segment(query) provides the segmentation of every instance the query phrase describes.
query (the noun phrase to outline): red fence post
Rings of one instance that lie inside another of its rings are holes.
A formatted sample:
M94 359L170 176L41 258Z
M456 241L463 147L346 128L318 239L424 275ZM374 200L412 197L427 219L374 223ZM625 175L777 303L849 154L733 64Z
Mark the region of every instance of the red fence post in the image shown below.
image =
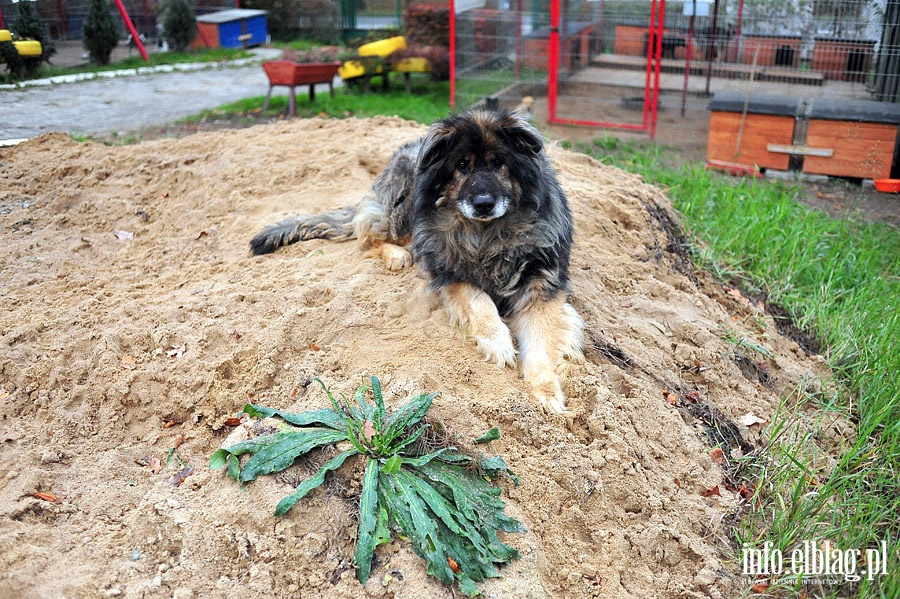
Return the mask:
M141 56L145 61L149 62L149 57L141 39L132 22L121 0L115 0L116 5L125 24L130 33L135 44L138 49Z
M449 43L449 58L450 80L450 94L449 103L451 108L455 108L456 90L456 21L455 4L454 0L449 0L449 7L450 30Z

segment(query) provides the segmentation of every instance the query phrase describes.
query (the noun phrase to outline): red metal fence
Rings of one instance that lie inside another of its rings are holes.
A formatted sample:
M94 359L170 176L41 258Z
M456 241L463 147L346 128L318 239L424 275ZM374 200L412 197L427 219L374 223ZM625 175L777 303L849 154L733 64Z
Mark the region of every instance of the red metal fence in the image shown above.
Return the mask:
M530 95L537 118L543 122L620 127L653 133L657 106L670 118L685 110L705 111L710 97L718 91L785 93L807 98L822 97L866 98L900 103L900 0L812 0L805 2L758 0L720 0L698 4L693 19L694 1L633 0L455 0L453 100L459 108L481 101L514 108Z

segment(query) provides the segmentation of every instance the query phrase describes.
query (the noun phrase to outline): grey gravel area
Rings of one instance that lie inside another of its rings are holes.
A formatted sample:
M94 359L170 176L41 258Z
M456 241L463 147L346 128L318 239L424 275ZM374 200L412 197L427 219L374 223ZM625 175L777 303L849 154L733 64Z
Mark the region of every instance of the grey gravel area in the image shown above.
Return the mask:
M186 72L159 72L151 74L125 75L67 83L0 89L0 141L33 137L50 131L59 131L75 135L100 135L134 130L149 126L169 123L217 106L249 97L265 95L268 89L268 81L258 61L241 66L221 65ZM275 87L272 95L287 94L287 87ZM327 92L327 84L316 89Z

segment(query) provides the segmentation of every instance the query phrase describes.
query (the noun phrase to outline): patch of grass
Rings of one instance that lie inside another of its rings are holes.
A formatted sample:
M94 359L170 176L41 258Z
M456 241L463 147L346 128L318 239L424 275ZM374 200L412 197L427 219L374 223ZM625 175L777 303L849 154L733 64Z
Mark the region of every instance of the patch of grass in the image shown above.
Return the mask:
M273 44L274 47L290 49L296 51L305 51L314 49L322 46L322 43L315 40L303 38L301 38L287 42Z
M243 483L284 470L309 452L341 442L349 447L323 464L316 474L300 483L292 494L279 501L274 514L281 517L310 492L324 484L326 475L357 455L367 460L360 495L357 546L354 559L358 581L364 585L370 576L376 547L391 540L391 530L409 539L416 554L428 561L427 571L447 585L458 584L460 591L471 597L479 594L476 582L499 576L496 566L520 557L517 550L499 540L498 532L524 532L521 522L504 514L505 504L499 499L500 489L487 482L502 476L513 477L500 457L484 458L461 452L447 444L428 439L431 425L423 421L436 394L420 394L393 412L386 409L378 377L371 377L371 387L361 386L355 395L355 402L339 401L324 387L332 408L294 414L248 404L242 413L259 418L276 417L283 422L273 434L259 436L214 452L209 467L226 469L227 475ZM485 443L500 436L494 428L477 440ZM375 404L365 399L370 391ZM252 456L241 464L241 455Z
M426 76L414 77L413 92L408 94L395 82L389 91L373 91L366 94L354 89L337 88L333 97L327 93L317 93L314 101L310 102L308 93L298 92L296 96L297 117L328 116L338 118L390 115L427 124L446 116L449 110L449 82L432 82ZM251 118L256 119L273 118L287 112L288 98L284 95L271 97L268 111L263 112L264 96L255 97L220 106L182 120L183 123L197 123L212 119L232 119Z
M574 146L606 162L643 175L647 181L663 187L684 219L703 265L714 264L729 280L787 309L800 327L810 329L827 347L826 357L836 375L838 398L818 398L829 407L839 405L859 426L851 444L837 448L836 462L810 461L810 443L822 441L794 426L800 407L781 413L769 428L772 442L760 473L756 510L749 520L758 526L755 539L772 541L786 549L801 540L826 541L841 549L870 548L885 540L891 561L887 575L825 589L826 596L860 592L861 596L900 597L900 352L900 231L888 225L835 219L796 202L800 186L747 179L736 179L705 171L701 164L672 169L673 158L667 149L603 139L593 144Z
M44 63L32 78L47 78L55 76L83 73L101 72L186 63L211 62L219 62L251 57L253 54L241 49L217 48L215 49L206 49L188 53L164 52L149 54L149 62L145 61L137 54L108 65L100 66L87 64L71 67L57 67Z

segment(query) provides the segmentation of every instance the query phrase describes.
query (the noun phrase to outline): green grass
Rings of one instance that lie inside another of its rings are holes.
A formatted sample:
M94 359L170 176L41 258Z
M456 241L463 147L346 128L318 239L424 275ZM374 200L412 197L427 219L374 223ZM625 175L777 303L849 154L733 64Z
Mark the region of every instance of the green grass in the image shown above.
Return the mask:
M445 82L432 82L425 76L413 77L413 92L407 95L402 86L402 79L395 75L391 89L385 92L380 89L380 80L376 78L373 91L366 93L345 87L336 89L333 97L327 93L317 92L315 101L310 102L308 94L297 91L296 100L298 117L308 117L323 115L339 118L389 115L428 124L447 115L449 111L449 84ZM287 111L288 99L284 95L272 97L268 111L263 113L264 96L255 97L224 105L184 119L184 123L194 123L212 119L258 119L262 117L275 117Z
M32 78L46 78L56 76L82 73L101 72L186 63L227 61L253 56L248 52L241 49L217 48L185 53L169 52L162 52L149 54L149 62L142 59L138 54L110 64L101 66L86 64L73 67L57 67L44 63Z
M771 424L769 452L745 464L757 479L757 508L745 521L736 537L741 541L771 541L784 550L803 540L828 540L841 549L871 547L885 540L892 560L885 577L823 588L823 594L899 597L898 557L900 553L900 300L900 231L888 225L835 219L801 205L795 198L802 190L797 186L745 179L735 179L705 171L700 164L673 168L673 153L650 144L636 145L605 138L581 149L606 162L643 175L645 179L664 188L683 218L701 265L754 292L764 292L772 302L788 309L798 324L814 332L824 344L827 359L835 374L834 393L819 392L812 398L803 387L786 400L783 413ZM849 416L859 427L848 445L834 448L837 460L832 468L823 451L824 429L837 412ZM815 399L820 415L814 420L804 417L803 405ZM785 583L797 589L796 580Z

